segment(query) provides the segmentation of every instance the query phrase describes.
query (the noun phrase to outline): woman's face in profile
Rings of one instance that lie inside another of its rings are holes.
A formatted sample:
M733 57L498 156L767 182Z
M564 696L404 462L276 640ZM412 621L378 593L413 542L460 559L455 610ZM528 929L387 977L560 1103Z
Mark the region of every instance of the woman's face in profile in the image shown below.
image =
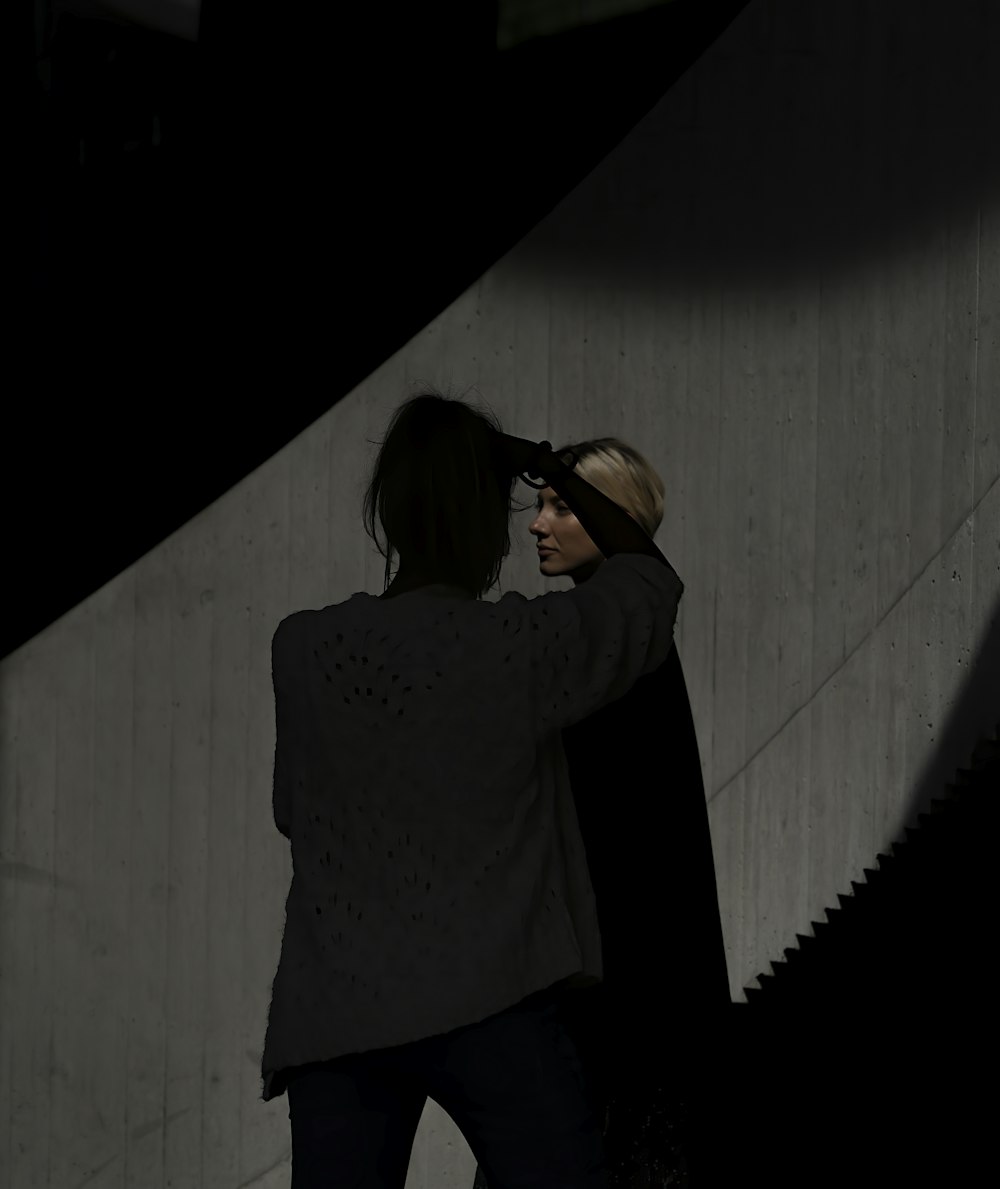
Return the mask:
M576 584L591 576L605 559L572 511L551 487L539 489L536 499L536 517L529 526L529 530L539 546L549 550L538 554L540 572L549 577L569 575Z

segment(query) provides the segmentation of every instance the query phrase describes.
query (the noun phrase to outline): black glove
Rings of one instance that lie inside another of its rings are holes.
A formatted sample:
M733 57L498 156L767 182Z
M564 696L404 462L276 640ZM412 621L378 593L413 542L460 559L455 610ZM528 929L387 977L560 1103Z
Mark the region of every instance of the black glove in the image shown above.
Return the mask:
M491 431L491 445L495 467L504 474L535 477L541 481L536 484L525 478L525 482L536 488L546 486L552 474L553 467L558 461L552 451L551 443L546 440L539 443Z

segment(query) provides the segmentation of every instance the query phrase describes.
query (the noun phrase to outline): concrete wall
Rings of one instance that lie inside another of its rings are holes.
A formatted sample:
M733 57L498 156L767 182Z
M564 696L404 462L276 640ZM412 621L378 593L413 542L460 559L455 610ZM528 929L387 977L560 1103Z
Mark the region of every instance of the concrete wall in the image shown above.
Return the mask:
M1000 602L1000 195L982 163L996 126L985 104L989 6L950 6L968 20L935 25L940 6L810 6L752 5L628 139L537 230L348 397L198 517L0 664L0 1183L16 1188L287 1187L291 1152L286 1099L259 1103L259 1062L292 862L270 819L274 727L268 642L283 615L381 588L382 562L360 526L363 475L391 411L419 382L477 388L513 433L558 442L612 432L640 446L663 475L669 496L658 541L687 584L677 630L704 761L734 997L899 833L930 765L941 764L942 724L972 679ZM474 1159L446 1114L429 1102L416 1140L407 1189L471 1184ZM531 595L562 586L538 577L524 512L501 586ZM997 706L972 706L950 761L997 716ZM934 70L952 84L927 94Z

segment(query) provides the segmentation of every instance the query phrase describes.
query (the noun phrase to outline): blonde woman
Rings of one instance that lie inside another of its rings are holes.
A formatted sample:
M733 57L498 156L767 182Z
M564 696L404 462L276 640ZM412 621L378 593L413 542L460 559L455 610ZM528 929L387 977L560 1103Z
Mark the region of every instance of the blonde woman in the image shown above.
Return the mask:
M680 658L675 646L659 668L643 676L620 698L562 730L561 737L594 890L602 942L603 980L590 990L568 986L559 1007L581 1054L602 1122L611 1184L649 1187L711 1184L712 1144L707 1131L714 1118L705 1098L714 1073L713 1058L730 995L699 749ZM615 501L653 538L663 519L665 484L643 454L615 437L566 444L555 456L575 460L572 472ZM591 579L606 559L564 498L550 486L537 491L534 520L527 529L536 540L540 571L547 577L569 576L576 586ZM479 1168L476 1186L488 1183Z
M504 435L494 417L428 392L398 408L380 449L365 499L365 522L377 544L376 515L387 537L385 588L379 597L360 591L337 605L294 613L279 624L271 644L276 717L274 812L276 826L292 843L293 875L262 1060L264 1102L288 1090L295 1189L403 1189L413 1137L428 1095L461 1127L492 1189L603 1189L610 1184L602 1082L574 1031L569 997L599 986L604 975L600 913L607 915L609 963L630 946L614 891L599 908L586 840L587 794L574 797L563 734L614 704L669 662L682 582L641 524L543 444ZM581 576L574 588L530 599L511 591L494 603L482 601L510 548L511 494L521 473L543 494L532 532L553 550L542 566ZM670 794L633 765L635 739L605 738L616 776L606 796L628 814L626 790L633 787L635 803ZM655 936L643 938L655 952L658 987L684 966ZM545 493L563 498L604 560L575 553L583 541ZM636 1014L653 988L632 984ZM675 727L661 721L658 737L665 742ZM391 583L388 574L396 550L401 564ZM585 1009L582 1034L597 1034Z

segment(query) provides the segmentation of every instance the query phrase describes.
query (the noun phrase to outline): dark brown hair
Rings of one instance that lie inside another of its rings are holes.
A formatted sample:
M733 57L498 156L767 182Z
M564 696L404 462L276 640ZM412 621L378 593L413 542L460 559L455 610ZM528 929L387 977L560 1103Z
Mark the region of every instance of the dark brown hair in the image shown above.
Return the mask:
M503 432L493 410L479 410L461 400L426 391L406 400L392 415L365 492L364 505L365 528L386 560L385 584L388 588L393 552L399 552L400 566L418 573L428 581L451 582L475 593L477 598L497 582L502 562L509 552L512 494L517 477L500 475L491 463L489 428ZM376 513L386 535L386 549L381 546L376 531Z

